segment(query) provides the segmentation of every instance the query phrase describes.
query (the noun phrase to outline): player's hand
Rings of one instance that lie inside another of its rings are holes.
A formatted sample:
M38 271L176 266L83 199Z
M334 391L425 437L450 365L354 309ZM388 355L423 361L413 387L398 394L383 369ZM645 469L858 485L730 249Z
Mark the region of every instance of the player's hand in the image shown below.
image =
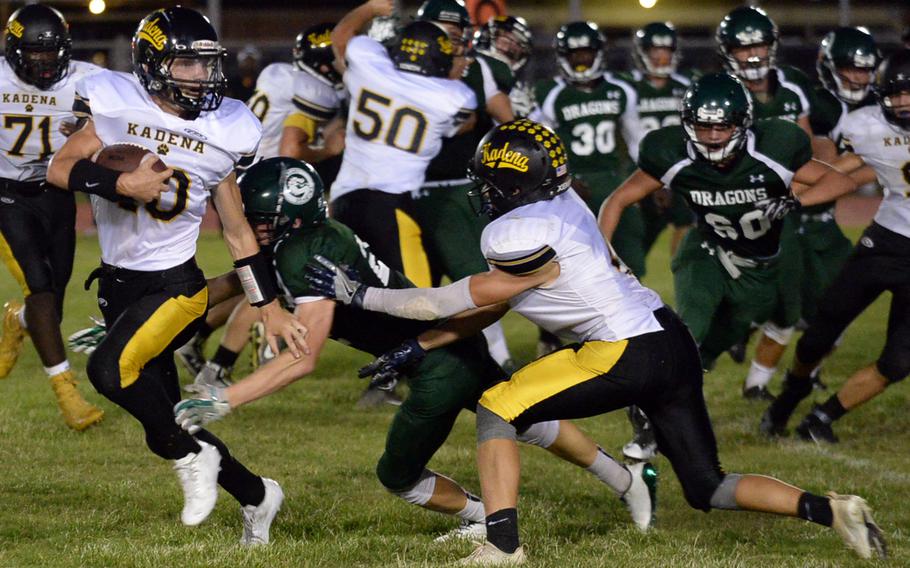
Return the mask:
M79 126L77 122L62 121L58 129L65 137L69 137L74 133L79 130Z
M393 14L395 5L394 0L369 0L367 3L371 8L374 17L385 17Z
M295 358L301 358L301 352L308 355L310 351L306 338L309 329L297 320L295 316L282 308L277 299L259 309L265 330L265 337L272 352L276 354L280 351L278 339L282 338Z
M314 261L310 261L306 268L306 278L315 291L319 294L362 310L364 296L368 287L359 281L359 274L347 267L347 272L340 267L324 257L316 254Z
M192 385L186 389L198 396L182 400L174 406L175 421L179 426L190 434L194 434L207 424L222 418L231 412L231 408L226 396L224 388L201 385Z
M89 328L83 329L76 332L69 336L67 340L69 349L74 352L82 352L89 356L106 336L106 325L104 321L93 317L91 319L95 325Z
M799 210L802 206L796 197L790 195L783 197L770 198L754 203L758 208L763 211L765 215L769 220L774 221L781 220L793 211Z
M170 168L162 172L153 171L152 166L158 158L153 154L149 153L143 157L138 168L132 172L123 173L117 180L117 193L136 200L141 203L148 203L159 198L161 193L169 190L168 181L174 171Z
M345 130L341 128L337 128L329 132L325 133L324 144L324 151L330 156L336 156L341 154L345 148Z
M405 341L397 347L383 354L367 365L359 369L358 378L372 377L369 387L392 391L397 383L400 375L411 370L419 364L426 355L426 351L421 347L416 339L410 339Z

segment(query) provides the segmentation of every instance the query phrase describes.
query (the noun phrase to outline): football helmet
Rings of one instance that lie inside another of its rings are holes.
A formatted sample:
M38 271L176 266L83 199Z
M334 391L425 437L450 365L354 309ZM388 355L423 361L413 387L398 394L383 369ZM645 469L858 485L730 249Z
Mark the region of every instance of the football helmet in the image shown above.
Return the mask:
M286 235L299 219L303 228L320 226L325 223L327 216L324 185L319 175L311 165L302 161L284 157L275 157L259 161L248 169L238 180L246 218L263 246L271 245ZM262 230L264 224L268 229Z
M133 70L146 90L152 95L161 96L183 110L194 113L215 110L221 105L227 84L223 69L226 52L221 46L216 33L208 19L196 10L178 7L155 10L141 21L132 39L132 54ZM175 66L192 69L198 74L198 78L179 78L174 75Z
M527 23L523 18L511 16L499 16L490 19L474 33L474 46L477 51L500 60L509 65L514 73L518 73L526 64L532 52L532 33Z
M42 90L46 90L62 79L67 74L71 57L71 47L72 43L67 22L56 9L40 4L30 4L16 10L9 18L5 31L5 57L19 79Z
M555 46L558 64L561 73L570 84L586 84L601 77L605 71L606 65L605 58L606 38L595 23L579 21L569 23L560 27L555 39ZM586 63L572 62L571 56L574 52L584 50L593 51L593 58L590 64Z
M489 131L480 142L468 169L468 176L477 183L470 195L480 197L481 203L480 213L495 218L520 206L552 198L568 189L571 183L568 168L566 152L562 142L556 134L546 126L527 119L520 119L498 125Z
M762 8L748 6L739 6L726 15L717 28L716 37L719 52L730 72L743 80L756 81L765 78L776 65L776 53L779 35L777 26ZM740 62L732 55L733 49L752 46L768 46L767 57L751 56L744 62Z
M667 77L676 72L679 60L677 33L672 23L668 22L652 22L637 30L634 35L634 48L633 53L635 62L638 69L648 76L657 77ZM671 50L672 54L669 64L664 66L656 66L649 55L650 48L666 48Z
M897 108L891 98L903 94L910 94L910 49L906 48L889 55L879 68L876 83L874 90L885 117L891 123L904 130L910 130L910 107Z
M453 44L445 30L434 22L417 20L406 25L400 33L392 42L388 48L391 58L396 67L400 70L432 77L448 77L453 65L454 49Z
M681 117L686 137L701 158L716 164L724 163L739 153L746 142L746 134L753 121L753 108L751 98L745 87L739 79L727 73L714 73L702 77L688 88L681 102ZM713 125L730 126L734 127L732 134L726 142L718 144L710 144L699 141L696 135L696 126L711 126Z
M880 62L881 56L873 37L865 28L853 27L840 27L828 33L822 40L816 66L818 77L826 88L847 104L856 104L862 101L872 89L875 70ZM837 70L847 68L864 70L868 73L869 81L865 84L852 83Z
M419 8L416 15L416 20L450 23L465 29L470 28L471 22L469 14L462 0L426 0Z
M314 77L338 90L343 88L342 77L333 65L335 57L331 40L331 33L335 24L329 23L322 23L309 27L296 36L293 52L294 63L297 68L308 73Z

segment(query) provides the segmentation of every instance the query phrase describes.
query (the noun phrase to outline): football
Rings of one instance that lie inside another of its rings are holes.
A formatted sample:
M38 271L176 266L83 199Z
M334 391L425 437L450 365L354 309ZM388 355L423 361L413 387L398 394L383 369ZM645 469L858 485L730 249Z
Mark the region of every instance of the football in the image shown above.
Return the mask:
M138 144L126 143L118 143L112 145L106 146L95 155L94 160L98 164L111 169L122 172L132 172L138 167L143 158L147 154L152 154L151 151ZM152 165L153 170L157 172L165 171L168 167L158 158Z

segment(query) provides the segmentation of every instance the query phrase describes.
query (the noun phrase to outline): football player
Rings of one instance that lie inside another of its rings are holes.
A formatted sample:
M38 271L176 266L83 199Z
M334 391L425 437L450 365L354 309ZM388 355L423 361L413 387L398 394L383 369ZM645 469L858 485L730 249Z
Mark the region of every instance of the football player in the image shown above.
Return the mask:
M474 33L474 46L477 53L491 57L508 65L515 80L511 89L508 93L513 114L517 117L525 117L532 111L535 104L533 97L533 86L520 78L532 54L533 48L533 34L525 19L517 16L497 16L490 19Z
M791 66L777 64L776 56L779 40L778 27L762 8L743 6L729 12L717 27L716 36L719 51L729 72L742 80L753 99L755 120L776 117L796 122L811 139L812 133L809 117L816 103L814 90L808 77L801 71ZM784 225L781 246L781 274L777 305L770 320L755 321L762 326L762 334L743 387L743 397L752 400L774 400L767 386L800 318L801 305L802 265L797 234L800 219L793 214Z
M902 380L910 373L910 199L910 168L907 161L907 140L910 135L910 49L904 49L891 55L880 68L875 89L878 104L862 107L849 113L839 124L845 153L836 165L844 169L861 185L878 180L883 185L885 194L873 222L865 231L845 264L818 304L818 312L797 344L793 364L785 379L783 392L764 415L761 427L766 434L784 435L788 419L797 406L811 391L811 375L849 324L886 290L892 293L885 345L876 362L855 372L839 391L805 417L796 430L801 439L833 443L837 441L831 425L849 411L872 399L892 384Z
M194 258L200 224L210 193L223 225L223 235L250 302L258 306L275 350L279 334L296 357L306 347L303 328L277 303L277 290L254 235L244 217L234 169L241 157L254 154L260 137L260 123L241 102L223 97L226 81L221 67L225 53L209 20L194 10L178 7L154 11L141 21L132 40L133 74L102 71L77 82L74 110L87 121L55 155L48 170L48 181L60 187L91 194L93 210L98 227L102 264L88 279L100 279L98 301L109 331L88 359L88 377L99 392L132 414L143 426L150 451L173 462L186 499L180 519L187 525L201 524L215 506L218 483L240 502L244 519L243 544L268 543L270 525L284 497L278 484L249 472L214 435L202 430L191 436L173 423L172 407L180 398L173 349L185 343L206 311L208 292L205 279ZM121 174L90 159L107 145L123 142L153 147L156 153L146 156L135 171ZM158 155L170 165L163 172L154 170Z
M3 260L23 290L25 306L16 301L6 302L3 313L3 335L0 341L0 378L7 377L17 360L25 333L29 334L50 381L65 423L79 432L102 420L103 411L84 400L76 387L75 375L67 358L60 330L65 290L71 276L74 258L76 205L73 194L44 183L48 161L77 125L72 109L75 83L82 77L97 72L98 68L88 63L71 60L71 40L67 23L57 10L41 4L33 4L18 9L10 16L5 30L6 56L0 63L0 90L4 94L0 103L4 127L0 135L0 248Z
M697 346L683 321L651 290L642 286L614 255L586 204L572 191L566 156L558 137L542 125L524 120L497 126L482 140L471 167L493 220L484 231L482 245L492 269L439 289L380 289L354 280L330 262L328 271L314 267L312 282L322 291L353 307L417 319L457 316L442 329L423 333L418 340L423 348L438 347L472 332L492 315L501 316L510 308L572 341L573 345L540 358L484 392L477 406L478 465L486 515L487 541L464 560L463 564L506 565L524 562L525 554L518 541L517 506L520 464L515 435L531 424L567 417L594 416L636 403L652 418L661 452L671 461L690 506L699 509L751 510L797 517L833 528L862 558L884 553L884 542L865 501L858 496L816 495L762 475L726 474L720 467L715 438L702 393L703 373ZM684 138L679 127L672 127L677 137L652 149L661 129L646 136L639 159L644 163ZM743 103L749 99L738 81L730 79ZM608 204L629 191L629 181L608 199ZM667 184L689 164L684 160L666 178ZM615 228L621 211L609 215ZM649 175L638 171L632 181ZM653 178L652 187L659 188L662 182Z
M641 132L637 112L637 96L632 86L606 71L606 38L595 23L578 21L562 25L555 38L556 55L561 77L538 82L535 89L535 97L541 108L530 117L553 128L567 144L570 160L589 207L596 212L604 200L622 182L630 169L629 156L635 161ZM618 254L636 275L643 276L645 268L643 248L644 226L639 208L635 207L626 212L614 246Z

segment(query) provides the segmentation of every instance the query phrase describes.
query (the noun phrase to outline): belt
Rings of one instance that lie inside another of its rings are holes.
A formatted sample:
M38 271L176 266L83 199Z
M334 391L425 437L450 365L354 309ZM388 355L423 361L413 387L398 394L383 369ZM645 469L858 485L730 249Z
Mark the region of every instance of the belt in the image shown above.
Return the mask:
M192 258L179 265L167 269L156 271L140 271L113 266L103 262L90 273L84 283L84 288L87 292L95 280L101 278L116 278L125 281L137 278L145 278L152 277L166 279L176 276L181 276L190 272L194 272L199 270L194 258Z
M826 211L826 212L815 214L801 214L800 218L802 223L813 222L820 222L825 223L830 222L835 220L835 216L833 211Z
M43 180L31 181L22 181L0 178L0 189L8 191L14 191L29 195L33 195L43 191L47 188L52 187Z
M739 268L763 268L773 264L777 259L780 253L767 257L744 257L727 250L722 247L703 241L701 247L709 252L709 254L716 257L724 268L733 279L738 279L741 275Z

